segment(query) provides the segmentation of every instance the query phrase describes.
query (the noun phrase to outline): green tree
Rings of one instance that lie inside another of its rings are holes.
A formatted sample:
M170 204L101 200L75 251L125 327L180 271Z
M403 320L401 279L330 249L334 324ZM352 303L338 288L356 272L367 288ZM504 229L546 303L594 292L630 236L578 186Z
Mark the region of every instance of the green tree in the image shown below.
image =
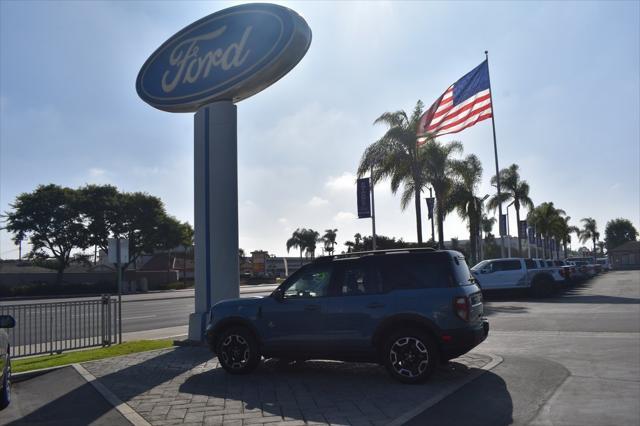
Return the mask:
M560 241L562 244L565 258L568 257L568 245L571 241L571 234L579 232L578 228L569 224L571 217L559 215L557 219L553 222L552 227L552 232L557 241Z
M454 153L460 153L463 151L462 144L456 141L445 144L441 144L435 140L427 140L420 150L421 165L424 175L425 182L429 183L433 188L436 200L435 211L438 233L439 246L444 250L444 232L443 225L446 215L453 210L454 206L451 202L450 196L457 170L460 161L453 158Z
M72 249L85 249L89 246L90 236L88 231L84 224L78 196L75 190L52 184L38 186L33 192L20 194L10 206L13 211L5 212L6 230L13 234L13 240L17 243L28 238L32 248L30 257L53 257L56 261L57 276L56 280L58 284L62 283L64 269L69 265Z
M605 229L605 243L608 251L613 249L629 241L636 241L638 236L638 232L631 222L627 219L622 218L618 218L607 222Z
M289 252L291 248L295 248L299 249L300 253L300 260L302 265L302 258L303 252L305 248L305 242L303 238L303 231L307 230L298 228L292 233L292 237L287 240L286 244L287 252Z
M529 196L530 188L528 183L520 178L519 171L519 165L513 164L507 168L500 170L500 179L501 193L498 197L498 193L488 200L488 207L494 211L498 208L500 204L512 201L516 212L516 217L519 230L520 216L520 208L525 207L529 210L533 209L534 205ZM518 243L519 252L522 253L522 246L519 234ZM491 180L492 185L497 185L497 177L493 176Z
M357 174L361 177L370 173L374 184L389 177L392 193L396 194L402 185L401 208L405 210L413 198L415 204L417 233L418 243L422 243L421 206L421 194L427 184L423 171L424 157L417 145L416 133L419 121L423 112L424 104L419 100L410 116L404 111L386 112L376 119L374 124L381 123L387 125L387 130L381 138L366 149L360 161Z
M325 234L322 238L324 242L325 247L325 251L326 251L331 254L333 254L336 243L337 231L339 230L335 229L327 229L329 230L325 230Z
M476 155L471 154L463 161L454 164L454 168L459 178L454 184L450 197L451 203L456 209L461 218L467 221L469 232L470 251L471 265L475 265L478 260L478 256L477 240L480 233L480 221L482 210L482 199L477 196L477 189L480 183L483 169L479 159Z
M353 251L362 251L362 236L360 233L356 233L354 236L354 244Z
M593 253L594 259L596 256L596 241L599 237L599 234L597 230L597 225L596 220L590 217L581 219L583 226L579 231L578 235L581 242L584 243L591 240L593 244Z
M79 188L77 192L79 199L79 204L86 227L89 234L89 245L101 249L106 252L108 249L108 239L114 226L116 225L121 195L115 186L109 185L94 185L92 184Z

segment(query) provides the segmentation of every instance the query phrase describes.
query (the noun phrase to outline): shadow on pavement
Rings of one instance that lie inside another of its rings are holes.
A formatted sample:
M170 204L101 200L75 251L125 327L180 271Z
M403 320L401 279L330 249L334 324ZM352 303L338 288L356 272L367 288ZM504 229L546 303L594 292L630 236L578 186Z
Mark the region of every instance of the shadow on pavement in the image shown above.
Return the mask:
M41 399L50 401L7 424L12 426L45 424L58 425L86 425L91 423L107 425L128 424L130 423L121 417L124 423L120 423L110 418L102 418L114 409L104 398L71 367L68 367L18 384L17 389L31 387L31 391L15 392L12 404L21 403L15 400L32 398L38 388L46 392ZM142 363L131 366L117 372L100 377L100 381L125 402L129 399L167 381L193 368L193 360L188 363L179 362L179 353L190 348L178 348L170 352L152 357ZM74 385L66 386L60 382L62 372L72 370L79 382ZM157 374L149 378L148 372L151 366L159 366L163 368L156 368ZM201 359L196 361L205 362L211 359L211 355L202 352ZM42 379L47 379L51 384L47 386L42 383Z
M487 371L473 382L463 388L455 394L448 397L429 409L404 424L408 426L423 426L429 424L441 426L504 426L513 424L513 401L506 382L498 375L491 371Z
M128 421L118 412L88 383L71 367L66 367L14 385L13 389L12 402L7 408L0 413L0 425L12 425L61 424L73 426L90 424L108 426L129 425Z

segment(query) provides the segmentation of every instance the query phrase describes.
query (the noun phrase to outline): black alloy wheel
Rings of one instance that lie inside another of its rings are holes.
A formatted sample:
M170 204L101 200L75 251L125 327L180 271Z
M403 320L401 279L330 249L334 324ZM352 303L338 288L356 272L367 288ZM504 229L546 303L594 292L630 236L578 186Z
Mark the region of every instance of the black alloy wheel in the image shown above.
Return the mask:
M222 333L217 342L216 349L216 353L221 366L228 372L232 374L245 374L254 370L257 366L260 360L258 344L252 333L244 327L232 327Z
M385 363L388 370L393 377L402 382L410 384L421 383L430 377L439 363L439 354L438 349L432 338L428 335L418 330L408 330L406 331L393 333L387 340L384 351Z

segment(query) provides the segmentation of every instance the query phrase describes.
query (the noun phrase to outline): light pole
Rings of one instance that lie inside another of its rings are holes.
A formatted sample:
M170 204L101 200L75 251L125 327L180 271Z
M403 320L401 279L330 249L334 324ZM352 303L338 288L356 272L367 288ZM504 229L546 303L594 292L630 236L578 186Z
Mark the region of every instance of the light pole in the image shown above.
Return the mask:
M432 240L435 244L434 227L434 219L435 221L434 213L435 213L434 209L435 203L433 199L432 190L431 186L429 189L429 195L431 199L433 204L431 208L431 226L432 236Z

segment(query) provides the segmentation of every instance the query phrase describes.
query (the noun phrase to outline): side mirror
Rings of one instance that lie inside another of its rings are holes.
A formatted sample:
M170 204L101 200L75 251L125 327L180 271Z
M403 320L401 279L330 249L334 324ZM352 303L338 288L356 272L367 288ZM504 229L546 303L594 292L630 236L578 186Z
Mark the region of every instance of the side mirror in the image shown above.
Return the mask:
M271 295L276 301L281 302L284 300L284 293L281 288L277 288Z
M13 317L9 315L0 315L0 328L14 328L15 326L15 321Z

